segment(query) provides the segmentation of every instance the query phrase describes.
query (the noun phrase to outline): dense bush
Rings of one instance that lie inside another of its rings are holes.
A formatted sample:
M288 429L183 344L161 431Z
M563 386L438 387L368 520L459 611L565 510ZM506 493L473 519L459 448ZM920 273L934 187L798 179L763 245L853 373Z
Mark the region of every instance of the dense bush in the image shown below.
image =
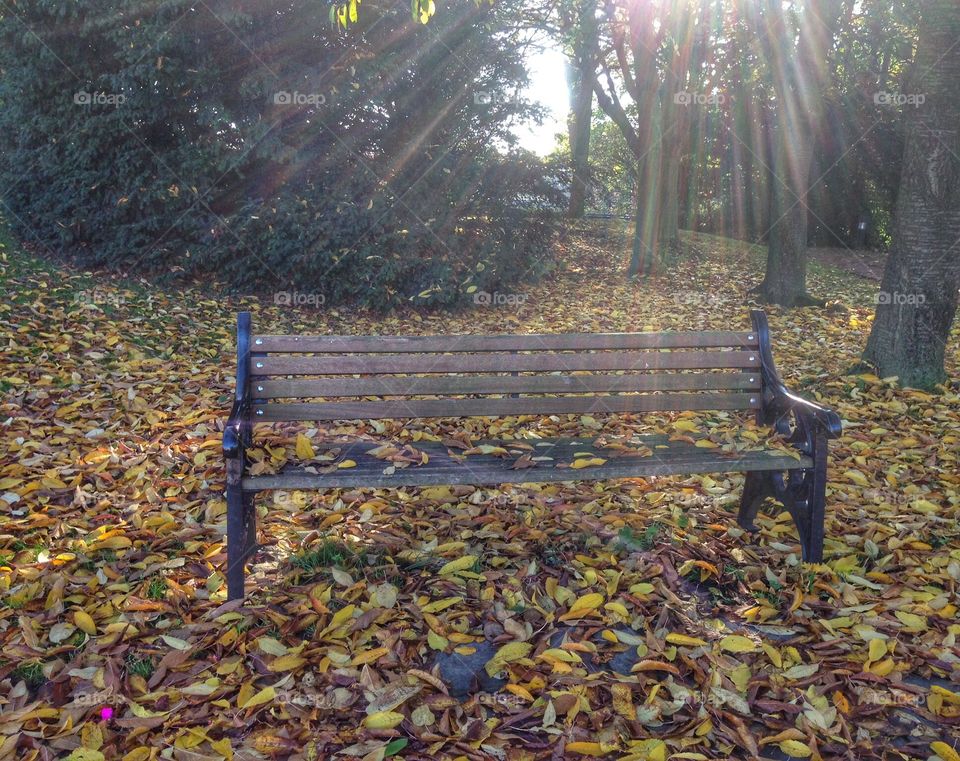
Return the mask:
M270 290L292 286L323 293L329 300L352 299L383 307L408 298L424 304L455 303L473 286L486 289L543 272L549 265L550 219L528 210L549 206L529 201L552 192L537 163L511 149L510 122L532 112L516 95L524 77L518 42L505 30L507 8L449 1L427 27L415 24L402 4L365 2L360 20L345 31L330 27L327 7L312 0L194 3L177 0L146 5L132 0L21 0L0 11L0 181L11 224L23 239L88 265L182 276L211 276L237 287Z

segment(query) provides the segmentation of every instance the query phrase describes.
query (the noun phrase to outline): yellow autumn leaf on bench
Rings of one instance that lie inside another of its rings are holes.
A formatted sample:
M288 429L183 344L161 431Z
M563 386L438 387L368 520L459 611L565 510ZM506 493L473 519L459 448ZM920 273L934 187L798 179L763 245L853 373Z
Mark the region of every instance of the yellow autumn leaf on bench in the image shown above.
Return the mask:
M351 468L356 467L357 463L352 459L344 460L337 464L338 469L347 469Z
M579 469L587 467L603 465L608 460L598 457L592 457L588 458L583 458L577 459L569 466L574 469Z
M308 437L301 433L297 434L296 447L296 455L301 460L310 460L315 458L315 451Z

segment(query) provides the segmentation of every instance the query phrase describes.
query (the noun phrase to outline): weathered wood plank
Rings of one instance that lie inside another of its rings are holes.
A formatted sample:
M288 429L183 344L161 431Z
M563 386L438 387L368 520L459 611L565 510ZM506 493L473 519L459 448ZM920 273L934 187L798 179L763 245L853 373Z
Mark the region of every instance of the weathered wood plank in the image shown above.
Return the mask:
M594 414L675 410L738 410L755 409L760 406L760 395L745 393L711 393L679 394L668 393L652 395L534 397L512 398L403 400L317 403L269 403L254 405L254 420L258 422L309 420L349 420L436 417L492 417L531 414Z
M758 390L761 385L760 374L732 373L725 372L665 374L627 374L491 376L387 376L355 378L329 378L302 380L259 380L253 385L252 396L259 399L292 398L391 396L412 396L522 393L526 394L718 390Z
M630 370L759 368L759 353L746 351L692 351L650 352L623 351L621 352L554 354L545 353L529 354L395 354L310 357L271 356L251 359L251 374L257 376L280 375L325 375L407 373L475 373Z
M614 457L614 451L593 446L588 436L583 440L546 440L538 443L554 446L534 446L532 452L515 451L508 458L485 455L469 455L459 460L451 456L444 445L433 442L419 442L415 448L429 454L428 465L400 469L388 476L382 471L391 464L366 454L377 442L363 442L343 448L340 459L352 458L358 463L356 468L337 470L328 474L311 474L296 466L281 474L244 478L243 487L248 490L277 489L310 489L340 487L386 487L467 484L532 483L599 480L667 475L808 468L813 465L808 457L797 459L773 450L747 452L729 456L715 450L701 449L684 442L668 442L665 446L663 437L645 442L659 447L648 457ZM607 461L602 465L579 469L557 467L557 463L570 464L576 452L591 452ZM521 454L555 457L552 462L540 462L534 468L520 469L510 468ZM493 442L512 450L518 442L505 442Z
M293 353L365 353L535 351L646 349L661 348L749 348L757 346L757 337L753 332L719 331L668 331L655 333L541 334L411 336L357 336L339 335L317 336L281 336L273 335L255 336L252 349L259 352Z

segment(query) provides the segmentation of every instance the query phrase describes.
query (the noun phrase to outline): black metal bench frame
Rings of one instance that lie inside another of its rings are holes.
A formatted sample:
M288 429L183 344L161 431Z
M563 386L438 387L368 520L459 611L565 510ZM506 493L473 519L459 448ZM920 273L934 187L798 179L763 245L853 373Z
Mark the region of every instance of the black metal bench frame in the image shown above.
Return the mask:
M658 474L746 471L737 523L752 533L757 512L768 497L785 505L797 527L804 561L821 562L823 554L828 439L840 436L842 423L836 412L790 393L774 366L767 316L759 309L751 312L752 333L686 333L468 337L472 345L489 344L459 357L489 352L471 371L488 374L458 385L449 375L434 383L434 399L400 402L389 408L386 402L334 403L279 405L263 398L269 387L273 398L297 397L300 389L322 388L307 382L263 380L267 377L331 373L352 376L331 385L341 397L371 396L362 379L406 373L457 373L450 359L442 341L465 340L461 337L342 337L252 336L250 312L238 314L236 397L222 436L226 466L228 595L231 600L244 597L244 567L256 551L256 516L253 499L258 491L277 488L318 489L347 485L383 488L444 483L489 484L640 477ZM490 466L466 473L432 464L444 454L431 455L431 465L404 470L397 479L373 476L369 471L331 481L296 474L269 478L245 478L246 449L252 445L254 423L288 420L496 416L550 408L560 412L582 412L589 401L600 412L665 410L754 409L757 421L783 434L800 455L800 460L784 457L728 463L688 453L670 460L631 462L573 471L550 468L519 471ZM433 346L437 369L417 367L417 361L401 361L396 353L368 359L367 349L353 348L379 341L404 351L428 351L404 346L403 342ZM593 375L599 380L588 389L583 375L541 375L534 391L525 388L535 381L514 377L530 367L537 369L637 370L641 375ZM353 352L342 367L309 357L298 360L268 360L271 345L281 352L314 353L324 340L343 348L331 353ZM555 354L551 362L518 359L518 345L528 358L540 348L521 341L532 338L547 346L580 346L590 353L574 367L570 354ZM681 348L728 347L748 349L742 352L708 351L664 359ZM529 393L581 393L598 389L592 396L546 396L517 398L516 389ZM689 369L725 370L746 367L744 375L712 372L699 378L686 373ZM617 350L625 345L654 350L622 361ZM716 391L730 388L746 393L673 394L669 391ZM418 393L385 383L383 395ZM641 373L665 367L681 371L677 374L645 375ZM476 393L498 394L494 399L463 398ZM400 368L366 369L383 367L387 355ZM619 394L636 390L655 392L652 396ZM301 398L320 398L321 394L311 393ZM646 357L642 367L634 357Z

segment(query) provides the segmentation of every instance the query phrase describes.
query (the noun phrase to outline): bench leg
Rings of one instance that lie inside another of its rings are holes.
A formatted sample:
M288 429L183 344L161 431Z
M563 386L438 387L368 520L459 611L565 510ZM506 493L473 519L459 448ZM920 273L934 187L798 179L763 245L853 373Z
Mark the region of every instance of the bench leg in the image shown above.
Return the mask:
M245 562L249 563L255 554L257 549L257 515L254 500L257 492L242 492L244 524L245 526L245 537L244 558Z
M756 531L754 520L765 499L770 497L781 502L790 514L798 531L804 562L821 563L823 556L825 509L825 492L827 473L827 442L825 434L819 433L814 437L812 449L813 467L803 471L793 471L783 480L773 472L760 471L747 473L738 516L738 524L747 531Z
M229 601L244 598L244 564L246 557L246 533L245 520L244 497L240 484L227 484L227 567L226 571Z
M804 562L821 563L823 558L825 511L825 492L827 477L827 465L828 449L826 436L821 432L814 436L814 465L806 474L804 494L805 500L804 519L806 524L804 533L799 527L802 545L802 558Z
M742 528L750 532L758 531L754 521L765 499L775 495L770 473L765 471L750 471L745 474L745 483L743 489L737 521Z

